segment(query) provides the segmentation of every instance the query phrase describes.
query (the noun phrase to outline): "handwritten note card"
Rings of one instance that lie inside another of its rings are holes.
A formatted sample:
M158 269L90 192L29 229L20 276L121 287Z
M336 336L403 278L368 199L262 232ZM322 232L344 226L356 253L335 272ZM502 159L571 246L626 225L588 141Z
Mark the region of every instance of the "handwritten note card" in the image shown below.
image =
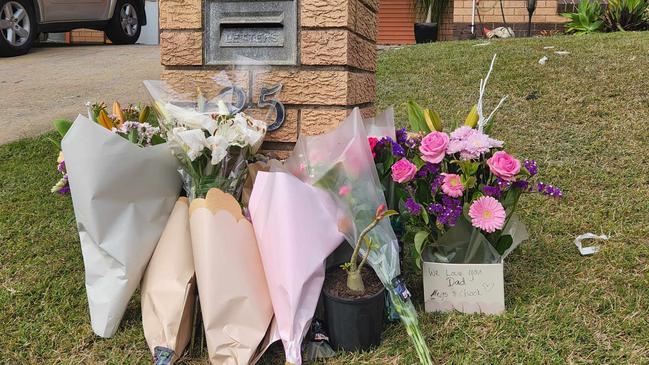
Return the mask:
M443 312L455 310L465 313L501 314L505 311L504 297L503 264L451 264L423 262L423 275L425 310L429 312L439 311Z

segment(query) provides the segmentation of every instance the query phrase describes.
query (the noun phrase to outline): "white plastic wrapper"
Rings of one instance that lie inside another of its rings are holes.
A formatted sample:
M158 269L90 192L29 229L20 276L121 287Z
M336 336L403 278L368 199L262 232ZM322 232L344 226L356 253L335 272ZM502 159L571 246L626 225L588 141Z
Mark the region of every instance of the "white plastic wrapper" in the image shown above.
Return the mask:
M80 115L62 141L62 149L64 153L84 262L86 288L93 331L100 337L112 337L116 331L131 297L141 280L143 273L159 239L178 196L181 184L178 172L178 163L165 144L142 148L113 133Z
M379 114L374 117L363 119L363 123L366 131L367 137L373 137L378 138L389 137L396 141L396 135L394 119L394 110L392 106L391 106Z

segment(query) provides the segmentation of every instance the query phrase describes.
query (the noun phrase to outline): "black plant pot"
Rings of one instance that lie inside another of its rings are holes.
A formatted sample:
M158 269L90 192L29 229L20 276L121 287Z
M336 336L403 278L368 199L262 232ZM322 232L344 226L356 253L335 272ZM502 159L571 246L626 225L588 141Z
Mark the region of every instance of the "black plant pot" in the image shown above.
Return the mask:
M372 296L367 298L357 299L350 299L338 298L330 295L324 291L324 303L326 315L326 320L329 332L330 343L334 349L348 351L365 351L380 345L384 321L385 299L385 289L381 288L379 292Z
M417 44L428 43L437 41L438 31L438 23L415 23L414 26L415 39Z

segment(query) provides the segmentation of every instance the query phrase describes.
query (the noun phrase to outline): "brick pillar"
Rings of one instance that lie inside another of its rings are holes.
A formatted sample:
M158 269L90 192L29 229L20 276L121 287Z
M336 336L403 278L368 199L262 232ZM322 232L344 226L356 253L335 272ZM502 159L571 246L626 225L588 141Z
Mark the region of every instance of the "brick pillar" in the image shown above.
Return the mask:
M325 132L337 126L356 105L367 115L374 113L376 54L376 40L378 29L378 0L296 0L298 5L297 61L295 65L279 65L261 69L242 71L227 71L248 94L253 102L258 100L261 87L268 86L281 82L284 86L278 99L286 106L287 114L284 124L277 130L267 134L265 149L289 151L300 134L312 135ZM203 40L205 36L204 14L205 4L200 0L160 0L160 43L161 61L165 68L161 77L173 85L192 91L194 82L208 94L217 92L209 79L221 70L232 70L231 66L206 65Z

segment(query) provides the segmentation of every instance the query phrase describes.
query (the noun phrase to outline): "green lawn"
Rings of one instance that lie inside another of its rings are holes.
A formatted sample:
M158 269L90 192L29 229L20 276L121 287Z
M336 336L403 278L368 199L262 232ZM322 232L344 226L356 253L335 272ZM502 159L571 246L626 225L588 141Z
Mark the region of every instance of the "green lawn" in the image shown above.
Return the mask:
M421 313L421 326L434 359L441 363L649 363L649 127L649 33L617 33L608 35L508 40L477 47L474 42L451 42L387 51L380 56L378 72L378 106L396 105L399 120L405 118L403 102L409 99L437 108L447 124L462 121L477 97L479 79L486 71L493 52L499 55L488 93L488 105L494 105L502 94L511 95L499 115L491 135L506 141L509 152L538 161L543 178L562 187L566 196L560 203L534 195L524 200L521 209L530 231L530 240L511 256L505 267L507 313L501 316ZM133 299L116 337L106 340L95 337L90 328L83 278L83 267L70 199L49 194L50 187L59 177L55 167L56 149L43 137L0 145L0 364L75 363L147 364L150 358L142 333L138 299ZM386 327L383 345L369 354L342 354L327 364L413 364L417 360L400 323ZM580 257L572 243L575 236L588 231L612 234L611 240L603 244L603 250L592 257ZM419 274L406 267L406 278L418 307L423 300ZM283 364L277 348L263 359L265 364ZM204 358L189 358L182 363L204 363ZM547 54L550 58L546 65L538 65L538 59ZM554 56L554 50L569 50L570 55ZM525 100L532 93L539 96L534 100Z

